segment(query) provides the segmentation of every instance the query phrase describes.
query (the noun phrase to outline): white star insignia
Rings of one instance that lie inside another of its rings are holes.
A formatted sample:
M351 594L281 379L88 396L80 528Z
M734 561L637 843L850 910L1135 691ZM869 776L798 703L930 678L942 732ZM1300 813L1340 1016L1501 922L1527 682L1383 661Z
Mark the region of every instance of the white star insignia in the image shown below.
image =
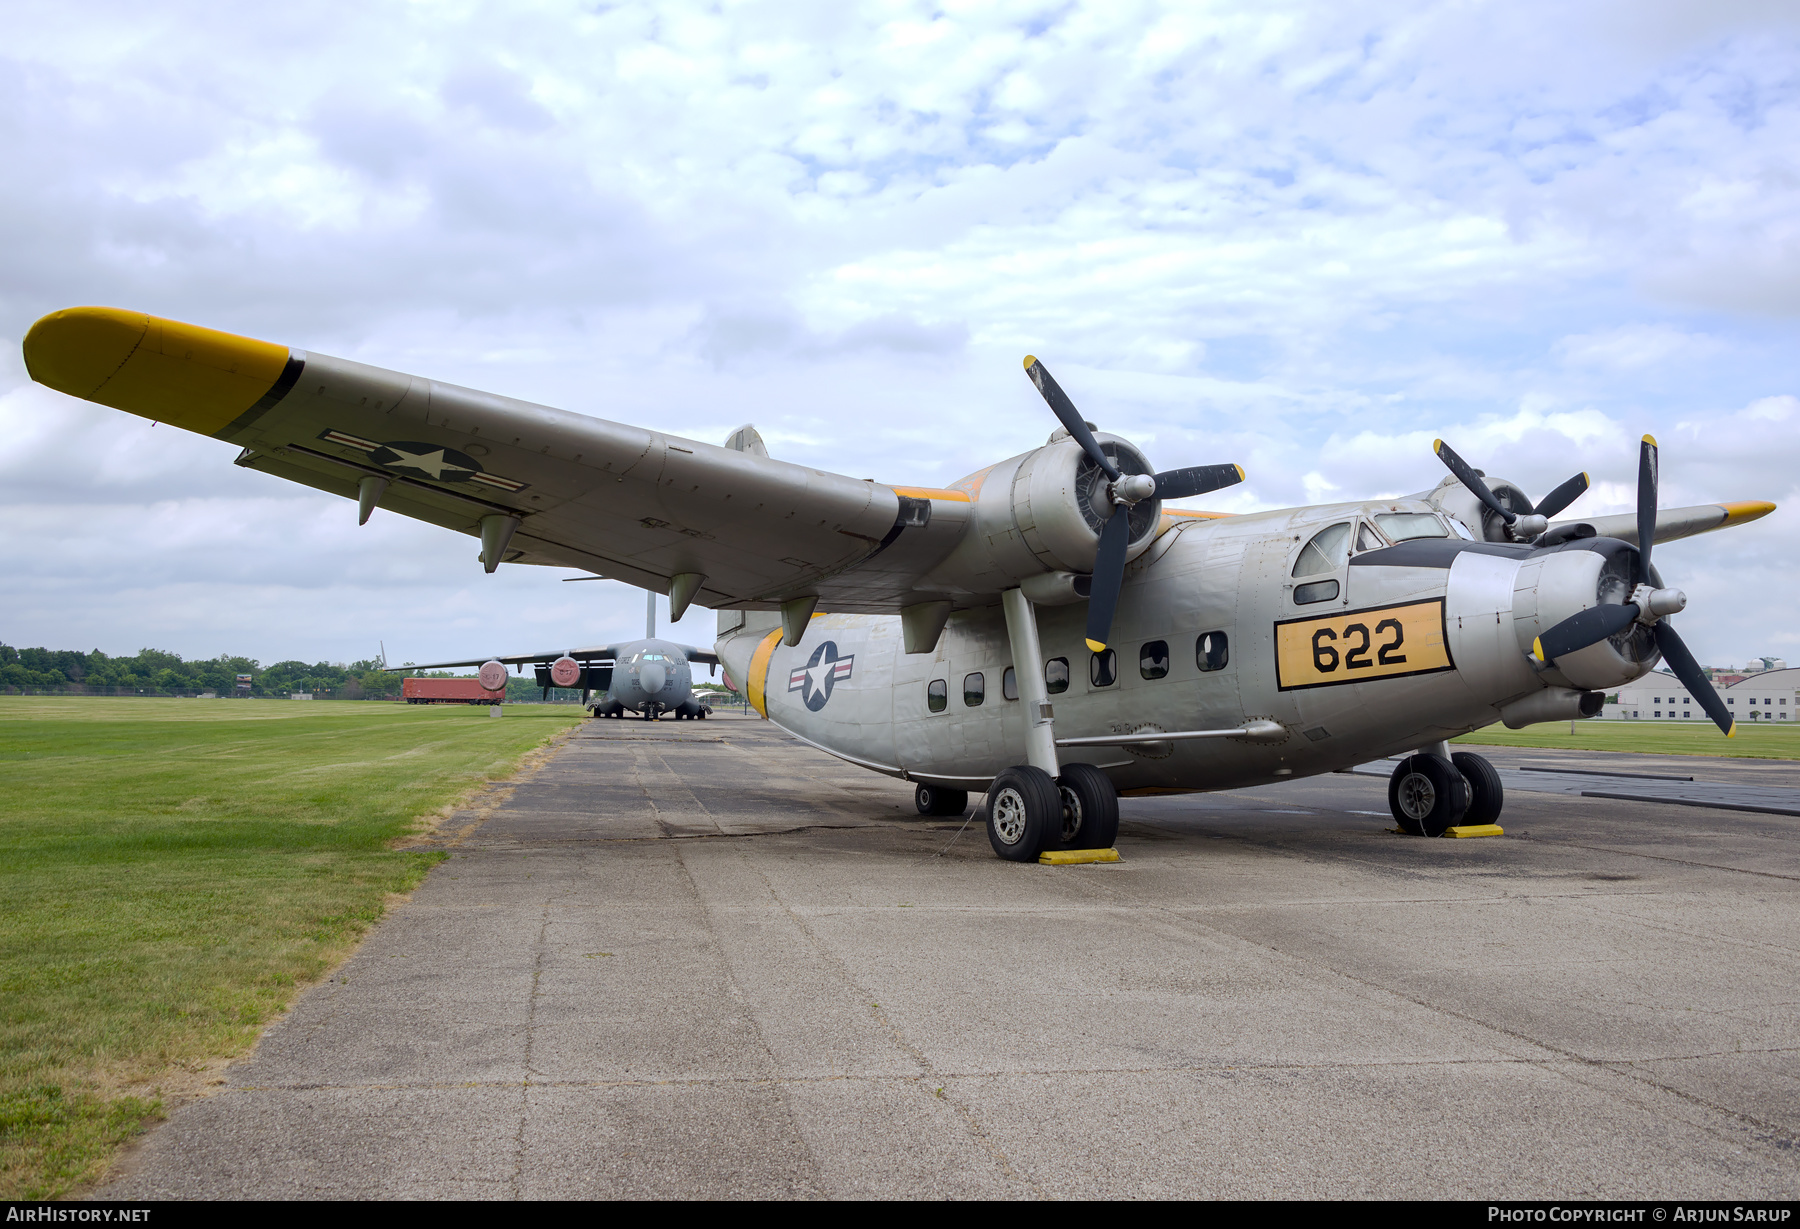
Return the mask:
M389 445L388 449L397 459L393 464L403 468L414 468L437 480L442 480L444 470L462 471L463 467L448 462L445 456L445 450L440 448L434 452L423 454L413 454Z

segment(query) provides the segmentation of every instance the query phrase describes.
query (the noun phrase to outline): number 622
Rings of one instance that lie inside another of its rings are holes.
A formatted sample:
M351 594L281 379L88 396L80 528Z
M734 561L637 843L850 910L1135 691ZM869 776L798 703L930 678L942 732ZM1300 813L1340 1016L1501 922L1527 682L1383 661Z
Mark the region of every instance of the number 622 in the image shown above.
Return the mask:
M1352 623L1343 628L1342 635L1328 627L1320 627L1311 638L1315 670L1321 673L1334 673L1341 665L1347 670L1406 664L1406 656L1399 651L1404 643L1404 630L1398 619L1388 618L1376 624L1374 631L1376 637L1391 631L1391 639L1379 645L1376 656L1372 661L1368 655L1373 644L1370 629L1364 623ZM1341 642L1344 650L1342 657L1334 644Z

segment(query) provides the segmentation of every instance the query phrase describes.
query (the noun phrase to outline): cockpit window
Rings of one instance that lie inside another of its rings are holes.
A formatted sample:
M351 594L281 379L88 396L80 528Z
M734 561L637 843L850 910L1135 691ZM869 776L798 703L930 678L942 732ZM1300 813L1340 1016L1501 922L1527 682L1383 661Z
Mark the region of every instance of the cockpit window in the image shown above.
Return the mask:
M1329 527L1318 534L1303 548L1292 571L1292 576L1297 578L1333 572L1343 566L1347 558L1351 527L1351 522L1343 522Z
M1362 523L1358 528L1355 550L1359 552L1381 549L1385 544L1367 523Z
M1377 515L1374 519L1381 530L1391 539L1396 542L1419 538L1440 538L1450 536L1443 524L1436 516L1426 513L1391 513Z

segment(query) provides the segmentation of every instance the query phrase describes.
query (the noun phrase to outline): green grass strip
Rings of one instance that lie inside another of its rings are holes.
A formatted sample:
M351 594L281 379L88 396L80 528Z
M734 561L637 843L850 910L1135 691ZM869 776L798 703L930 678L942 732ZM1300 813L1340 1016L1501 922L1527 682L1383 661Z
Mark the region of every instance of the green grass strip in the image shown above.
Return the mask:
M0 697L0 902L0 1199L48 1199L99 1177L113 1152L161 1112L164 1094L202 1083L221 1060L242 1053L297 992L339 962L383 912L392 894L409 892L441 855L391 849L423 817L514 771L522 757L580 719L578 707L512 705L499 720L476 707L240 700L136 700Z
M1529 748L1544 748L1668 755L1787 759L1800 758L1800 723L1738 723L1735 736L1727 739L1712 723L1641 720L1590 719L1575 722L1573 733L1569 722L1543 723L1515 731L1496 725L1454 740L1463 743Z

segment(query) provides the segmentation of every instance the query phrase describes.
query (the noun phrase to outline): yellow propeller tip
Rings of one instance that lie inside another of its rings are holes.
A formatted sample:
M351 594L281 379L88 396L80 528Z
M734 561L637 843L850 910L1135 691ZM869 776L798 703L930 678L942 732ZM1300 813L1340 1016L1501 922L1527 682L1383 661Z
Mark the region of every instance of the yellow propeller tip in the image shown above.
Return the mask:
M1247 476L1245 471L1241 465L1234 464L1234 468L1236 471L1240 482L1245 480Z
M1730 729L1726 733L1726 737L1731 738L1735 738L1736 728L1736 724L1734 719Z
M1087 639L1086 643L1092 652L1097 653L1103 652L1107 647L1104 643L1091 639Z
M1541 638L1534 638L1532 652L1537 661L1542 663L1547 661L1541 646Z
M1660 447L1653 435L1646 434L1642 438L1644 443L1651 445L1653 447Z
M1037 363L1036 357L1028 354L1023 361L1024 368L1028 370Z
M1443 446L1443 441L1440 439L1434 439L1433 446L1434 452L1440 452Z

